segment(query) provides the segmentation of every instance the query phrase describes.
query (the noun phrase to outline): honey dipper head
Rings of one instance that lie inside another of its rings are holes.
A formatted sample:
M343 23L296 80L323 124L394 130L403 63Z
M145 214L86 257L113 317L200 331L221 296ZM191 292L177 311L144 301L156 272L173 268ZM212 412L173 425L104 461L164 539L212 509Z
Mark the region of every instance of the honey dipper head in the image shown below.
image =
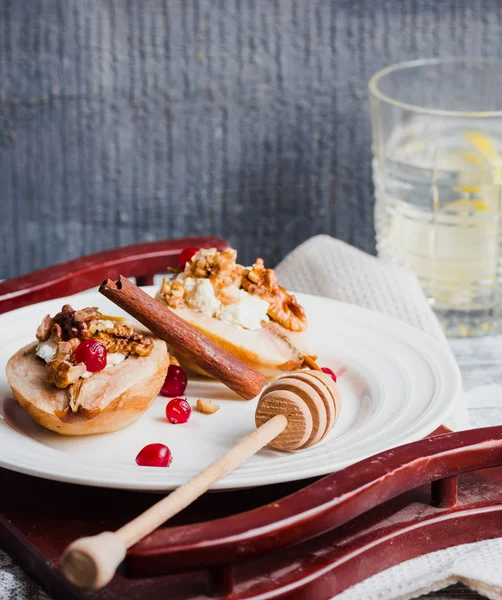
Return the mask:
M340 393L336 384L330 376L318 371L301 371L280 377L264 390L259 400L255 415L256 427L260 426L277 414L284 414L288 420L288 425L285 430L270 443L271 447L281 450L295 450L309 447L317 443L324 438L331 429L338 418L341 405Z

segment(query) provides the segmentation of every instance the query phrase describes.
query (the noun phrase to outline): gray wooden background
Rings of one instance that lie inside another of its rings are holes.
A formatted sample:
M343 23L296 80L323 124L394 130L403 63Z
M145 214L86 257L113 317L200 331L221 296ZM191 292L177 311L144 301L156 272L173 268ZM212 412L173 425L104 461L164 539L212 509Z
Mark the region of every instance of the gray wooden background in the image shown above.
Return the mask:
M366 85L371 73L390 63L426 55L501 55L502 3L495 0L231 0L0 0L0 277L9 277L100 249L171 236L211 233L227 237L240 251L245 263L260 254L273 264L297 244L317 232L330 233L368 251L374 251L370 165L370 132Z

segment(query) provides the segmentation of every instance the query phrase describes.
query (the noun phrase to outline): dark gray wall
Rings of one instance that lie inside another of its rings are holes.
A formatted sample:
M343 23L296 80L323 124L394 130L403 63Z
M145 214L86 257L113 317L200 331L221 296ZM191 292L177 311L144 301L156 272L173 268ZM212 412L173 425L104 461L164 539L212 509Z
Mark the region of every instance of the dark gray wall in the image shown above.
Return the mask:
M210 233L226 236L240 251L245 263L259 254L274 263L304 238L325 231L369 251L374 250L370 166L370 135L366 85L370 74L389 63L422 56L451 55L501 55L502 3L495 1L457 0L219 1L199 0L0 0L0 277L8 277L103 248L166 237Z

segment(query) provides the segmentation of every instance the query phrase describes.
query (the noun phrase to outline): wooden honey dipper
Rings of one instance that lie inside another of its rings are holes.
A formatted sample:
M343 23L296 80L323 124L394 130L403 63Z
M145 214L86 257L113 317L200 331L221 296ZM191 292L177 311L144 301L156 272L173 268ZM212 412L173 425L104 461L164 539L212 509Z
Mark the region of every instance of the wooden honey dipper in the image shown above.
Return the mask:
M95 536L78 539L67 547L62 557L61 568L67 579L80 588L93 590L102 588L111 580L129 548L156 529L204 493L217 481L267 445L277 449L291 451L310 447L322 440L332 428L339 415L341 400L338 388L330 376L317 370L293 372L278 378L269 385L263 375L225 351L200 332L123 277L115 283L107 281L101 286L100 291L132 315L176 350L214 375L246 398L259 386L256 396L261 392L255 415L256 430L244 437L230 450L193 478L115 532L104 532ZM191 342L198 339L202 345L192 349ZM244 382L235 380L244 374ZM229 364L236 367L235 372L228 368Z

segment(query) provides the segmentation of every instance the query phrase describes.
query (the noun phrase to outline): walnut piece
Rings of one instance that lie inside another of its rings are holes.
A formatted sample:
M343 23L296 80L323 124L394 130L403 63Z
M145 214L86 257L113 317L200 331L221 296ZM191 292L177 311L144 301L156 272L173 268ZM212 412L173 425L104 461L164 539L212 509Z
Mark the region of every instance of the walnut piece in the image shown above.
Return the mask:
M188 276L206 278L210 276L212 267L215 265L218 252L216 248L211 248L209 249L201 249L193 255L192 259L185 264L184 273Z
M278 285L274 269L266 269L262 258L258 258L252 268L247 270L242 281L242 287L250 294L256 295L265 300L270 304L269 309L267 313L269 317L289 330L298 332L306 329L308 324L305 312L302 306L298 304L295 296L289 294L283 287Z
M236 264L237 252L233 249L229 249L221 252L214 248L209 249L201 249L186 263L184 272L186 276L200 278L209 278L215 289L216 295L221 289L233 286L240 286L242 276L245 268L240 265Z
M98 311L97 307L88 307L81 310L75 311L73 316L75 323L79 323L86 322L93 320L102 319L104 318L102 314Z
M184 307L184 294L185 290L182 281L174 280L170 280L164 277L160 288L156 297L159 300L163 301L170 307L175 309Z
M55 316L53 320L55 324L60 325L61 331L62 341L66 341L74 337L86 337L87 329L87 324L84 318L77 322L75 319L76 311L68 304L63 306L62 311Z
M51 334L52 329L53 325L53 321L49 314L48 314L43 318L42 322L37 329L36 333L36 337L39 341L43 342L48 340Z
M300 332L306 329L308 324L306 314L302 306L297 301L295 296L290 295L283 287L279 286L274 295L271 299L266 298L270 305L268 312L269 317L291 331Z
M130 325L118 324L111 328L100 331L92 338L104 345L109 353L118 352L126 352L140 356L147 356L151 354L154 346L154 340L135 331Z
M80 340L77 338L72 338L66 342L59 342L57 352L56 350L55 360L59 360L71 362L71 358L75 350L80 343Z
M57 387L62 389L66 388L77 381L86 370L85 364L81 363L74 365L65 360L58 360L56 359L46 364L46 379L48 383L53 384Z
M196 405L196 409L200 412L204 414L212 414L216 412L220 409L219 405L209 400L198 399Z

